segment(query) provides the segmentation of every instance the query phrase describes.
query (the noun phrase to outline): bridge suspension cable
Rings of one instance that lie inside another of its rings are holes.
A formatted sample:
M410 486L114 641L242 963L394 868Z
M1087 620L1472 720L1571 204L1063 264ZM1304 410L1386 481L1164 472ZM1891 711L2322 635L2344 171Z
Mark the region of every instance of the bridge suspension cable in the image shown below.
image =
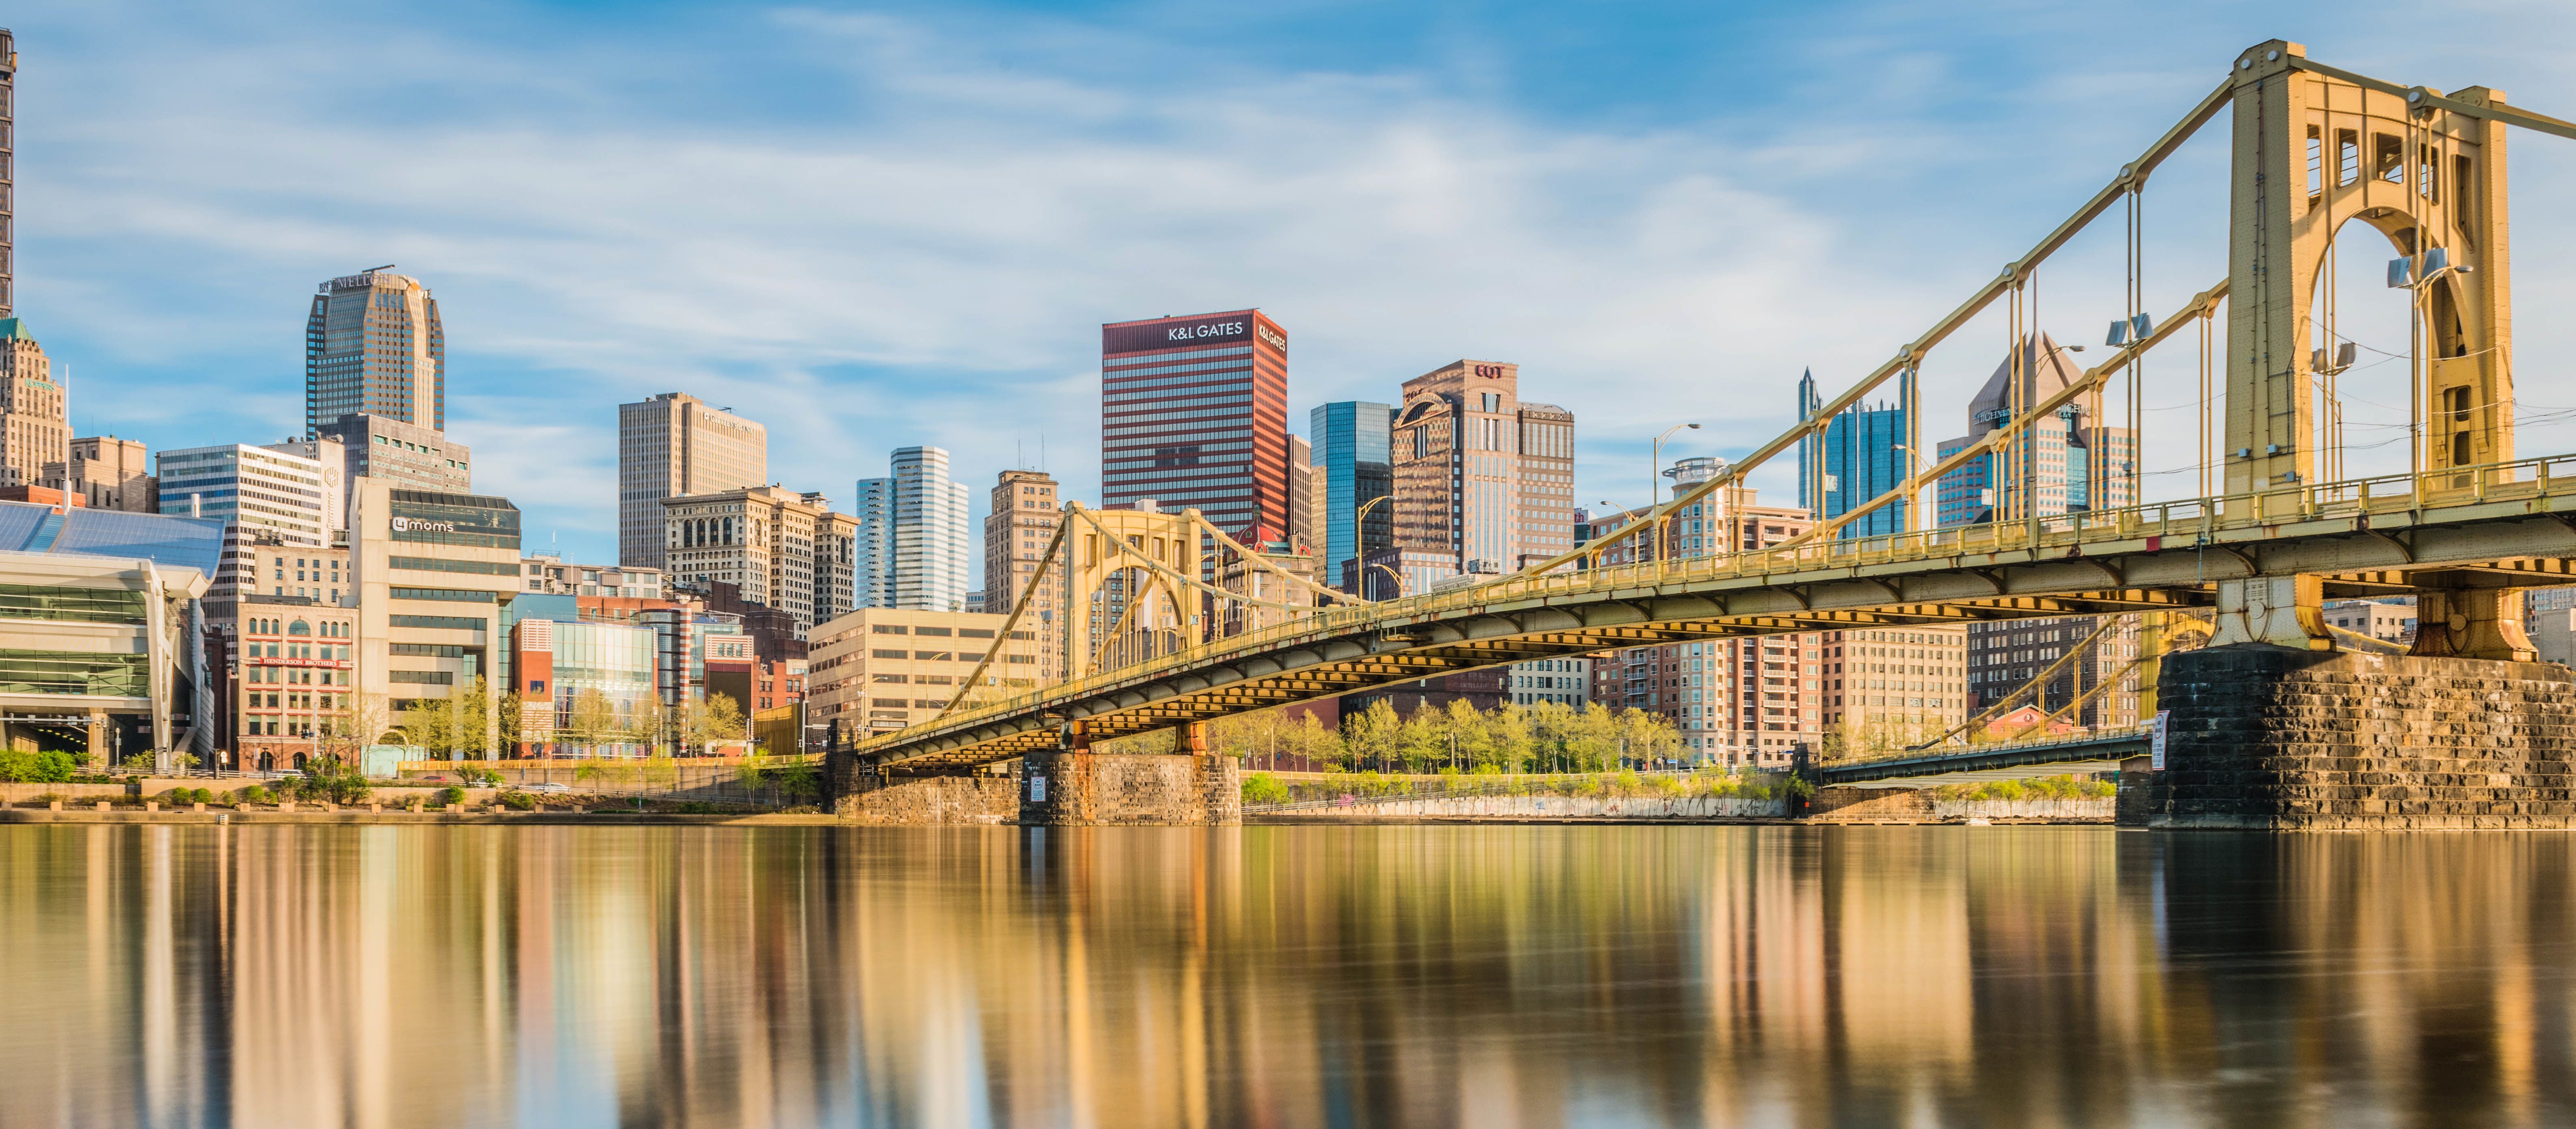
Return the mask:
M1919 364L1922 357L1997 300L2020 287L2029 273L2123 197L2131 181L2152 171L2233 100L2233 79L2223 82L2130 164L2123 166L2110 182L2020 258L2009 263L2001 273L1875 371L1818 408L1812 416L1771 439L1754 452L1682 494L1664 507L1666 512L1676 512L1733 483L1812 434L1821 435L1833 419L1895 375ZM1522 570L1530 573L1550 571L1587 558L1596 558L1606 549L1647 532L1646 522L1635 523Z
M2101 617L2093 631L2070 647L2053 662L1985 710L1972 716L1965 722L1924 743L1910 747L1918 749L1940 745L1952 737L1971 730L1995 716L2006 711L2025 697L2041 690L2087 649L2096 646L2098 641L2117 626L2134 618L2129 615Z
M2167 340L2192 319L2202 319L2206 337L2206 317L2230 291L2224 279L2198 296L2143 338L2131 342L2103 364L2089 370L2062 389L2024 411L1877 498L1810 526L1807 530L1770 547L1783 548L1827 536L1863 516L1897 500L1914 497L1926 486L1944 477L2008 439L2015 440L2037 420L2051 417L2058 409L2096 389L2133 357ZM2006 520L2005 515L1997 514L1997 521Z

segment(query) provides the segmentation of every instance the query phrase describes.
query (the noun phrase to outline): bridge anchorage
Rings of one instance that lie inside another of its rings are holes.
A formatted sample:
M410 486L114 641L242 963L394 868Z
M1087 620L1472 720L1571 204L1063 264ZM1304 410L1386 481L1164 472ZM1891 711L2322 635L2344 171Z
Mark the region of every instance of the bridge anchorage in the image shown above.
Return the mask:
M2164 655L2122 676L2166 732L2163 768L2125 774L2120 818L2147 825L2281 828L2576 825L2562 782L2576 756L2569 672L2532 661L2519 589L2576 583L2576 455L2524 457L2514 449L2507 128L2576 139L2576 124L2510 107L2501 91L2401 86L2308 60L2302 46L2275 39L2236 55L2216 88L2045 237L1887 362L1747 457L1631 524L1560 557L1474 586L1363 604L1211 528L1194 513L1071 510L1013 624L1036 622L1064 655L1065 682L1021 693L966 690L935 720L852 744L835 755L842 811L864 817L982 803L976 818L1047 823L1234 821L1234 767L1206 754L1203 724L1214 717L1473 668L1664 642L1868 627L2139 613L2172 632L2186 612L2205 624L2207 647ZM2013 347L1990 431L1928 460L1914 441L1904 482L1782 544L1687 558L1666 552L1675 515L1702 503L1723 514L1747 476L1892 379L1913 399L1916 373L1943 341L2000 302ZM2389 280L2412 295L2407 472L2343 477L2339 374L2350 360L2316 299L2347 221L2375 228L2394 248ZM2141 357L2180 336L2200 345L2200 497L2144 502L2137 463L2093 455L2080 497L2051 497L2037 464L2038 425L2121 398L2136 431ZM2140 194L2157 167L2224 110L2231 118L2229 272L2168 317L2147 314L2138 282ZM2039 268L2079 232L2117 208L2129 217L2130 297L2102 364L2043 383L2031 319ZM2394 595L2418 600L2419 632L2407 655L2337 636L2321 614L2327 598ZM1964 473L1984 476L1981 521L1928 528L1922 502L1936 485ZM1998 755L1998 748L1947 741L1907 752L1905 776ZM1176 730L1172 755L1122 759L1090 751L1095 740ZM2103 743L2061 742L2064 763L2132 752L2138 736L2105 733ZM1862 536L1852 523L1884 510L1898 531ZM959 775L1012 761L1023 767L1007 781ZM1049 583L1061 620L1029 614ZM907 787L949 790L925 805L900 798Z

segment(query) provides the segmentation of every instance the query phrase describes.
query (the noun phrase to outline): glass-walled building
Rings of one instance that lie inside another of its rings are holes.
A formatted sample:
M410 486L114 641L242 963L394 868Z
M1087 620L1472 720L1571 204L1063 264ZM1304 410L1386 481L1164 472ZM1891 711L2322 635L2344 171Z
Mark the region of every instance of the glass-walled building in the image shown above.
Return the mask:
M201 644L201 598L221 556L221 522L0 501L0 627L12 640L0 654L0 738L19 751L66 754L98 772L135 754L167 749L209 759L215 752L210 726L197 723L221 713ZM158 767L174 767L165 755Z
M1855 405L1832 417L1820 438L1812 435L1799 441L1798 504L1821 520L1830 520L1902 486L1907 476L1908 410L1902 404L1871 407ZM1877 508L1841 527L1835 536L1848 538L1888 535L1904 532L1910 500L1901 499ZM1823 407L1811 372L1803 374L1798 386L1801 421L1813 419Z
M1391 404L1346 401L1322 404L1310 412L1312 461L1315 472L1314 488L1322 497L1320 508L1323 514L1322 575L1355 593L1360 589L1356 578L1344 579L1368 553L1392 545L1394 513L1386 501L1393 489L1390 438Z
M651 755L659 703L655 682L658 639L651 628L595 622L530 618L517 621L512 630L514 688L522 695L520 743L525 756L638 757Z

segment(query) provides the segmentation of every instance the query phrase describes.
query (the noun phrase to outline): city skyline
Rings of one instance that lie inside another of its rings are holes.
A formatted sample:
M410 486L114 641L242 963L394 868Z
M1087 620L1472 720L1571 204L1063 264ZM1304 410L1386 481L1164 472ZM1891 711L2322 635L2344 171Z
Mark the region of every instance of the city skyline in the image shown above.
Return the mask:
M2210 61L2326 8L2159 21L2106 60L2071 15L1958 16L1944 33L1882 43L1766 26L1736 38L1718 13L1654 46L1526 40L1498 30L1461 55L1427 16L1373 13L1366 47L1294 13L1254 16L1276 53L1206 52L1194 35L1094 9L1021 26L976 9L863 18L672 11L630 21L531 7L415 25L404 72L443 96L434 119L413 95L353 80L370 52L322 52L308 68L270 69L287 26L264 14L221 25L72 10L17 19L17 306L78 388L78 434L114 433L162 448L277 440L301 420L300 341L280 310L319 279L390 261L436 288L450 339L449 431L481 455L476 489L529 499L531 536L585 560L613 559L615 437L596 407L678 388L771 421L777 480L832 489L901 444L947 446L966 481L1039 459L1072 498L1099 498L1095 438L1073 421L1098 388L1089 327L1144 313L1256 302L1299 332L1291 416L1319 403L1382 398L1384 380L1462 356L1512 356L1533 372L1530 394L1584 414L1580 500L1641 501L1647 440L1684 417L1707 423L1680 453L1733 456L1792 418L1782 387L1808 365L1835 392L2027 239L2026 215L2070 207L2149 139L2143 121L2206 91ZM2522 105L2567 105L2548 68L2467 48L2463 37L2377 33L2345 15L2320 52L2435 85L2503 81ZM2207 169L2194 144L2151 193L2149 308L2167 311L2218 271L2170 252L2223 218L2181 201ZM770 79L852 94L875 108L814 134L744 95ZM2117 294L2080 290L2070 269L2049 281L2042 326L2064 340L2095 340ZM1926 404L1968 395L2005 335L1970 328L1978 348L1935 352ZM2570 288L2545 262L2569 228L2535 211L2521 227L2526 301ZM340 8L292 20L293 42L369 40L381 26ZM1050 38L1069 34L1110 55L1170 62L1149 80L1106 75ZM710 92L682 112L617 76L677 69ZM852 197L815 188L911 153L919 171ZM1890 98L1947 73L1981 73L1972 103ZM1293 103L1271 141L1232 140L1232 121ZM685 59L662 55L681 22L705 24ZM1628 85L1616 95L1577 78L1609 63ZM713 201L676 228L666 221L680 199ZM2541 169L2568 157L2535 145L2515 158ZM596 77L597 104L555 89ZM668 162L673 141L715 159ZM2384 325L2363 340L2403 349ZM1238 251L1205 236L1239 230Z

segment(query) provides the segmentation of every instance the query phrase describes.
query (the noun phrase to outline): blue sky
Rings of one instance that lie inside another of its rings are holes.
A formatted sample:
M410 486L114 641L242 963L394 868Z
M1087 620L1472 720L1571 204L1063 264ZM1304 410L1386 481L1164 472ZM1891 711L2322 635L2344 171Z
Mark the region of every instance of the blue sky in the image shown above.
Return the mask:
M1081 498L1095 495L1098 323L1258 305L1290 329L1292 423L1326 399L1390 399L1400 381L1460 357L1520 362L1524 395L1579 414L1581 500L1640 501L1651 434L1695 419L1678 454L1737 454L1787 424L1802 367L1837 389L1887 357L2070 210L2217 82L2237 49L2275 35L2305 42L2313 56L2404 83L2500 86L2525 106L2576 117L2576 21L2555 4L2244 4L1370 5L760 5L449 3L428 14L343 3L169 7L111 1L19 8L18 309L72 379L74 427L172 446L279 440L301 427L302 319L316 281L387 261L434 287L450 339L449 432L476 449L478 485L527 509L531 542L599 562L614 559L614 405L660 391L690 391L769 425L773 479L843 500L901 444L945 445L979 497L995 470L1040 458ZM2544 358L2564 355L2576 226L2544 207L2576 177L2576 143L2523 134L2514 145L2522 398L2541 407L2575 403ZM2149 308L2169 309L2223 274L2222 136L2209 133L2149 188ZM2042 326L2068 341L2094 338L2119 303L2116 219L2042 274ZM2004 351L2002 326L1979 323L1934 358L1926 438L1958 432L1966 394ZM2369 289L2377 248L2349 258L2348 330L2402 349L2402 309ZM2187 421L2179 356L2150 381L2151 420ZM2576 437L2534 420L2525 451L2576 449ZM2151 436L2150 468L2181 466L2186 450ZM2393 367L2347 381L2365 398Z

